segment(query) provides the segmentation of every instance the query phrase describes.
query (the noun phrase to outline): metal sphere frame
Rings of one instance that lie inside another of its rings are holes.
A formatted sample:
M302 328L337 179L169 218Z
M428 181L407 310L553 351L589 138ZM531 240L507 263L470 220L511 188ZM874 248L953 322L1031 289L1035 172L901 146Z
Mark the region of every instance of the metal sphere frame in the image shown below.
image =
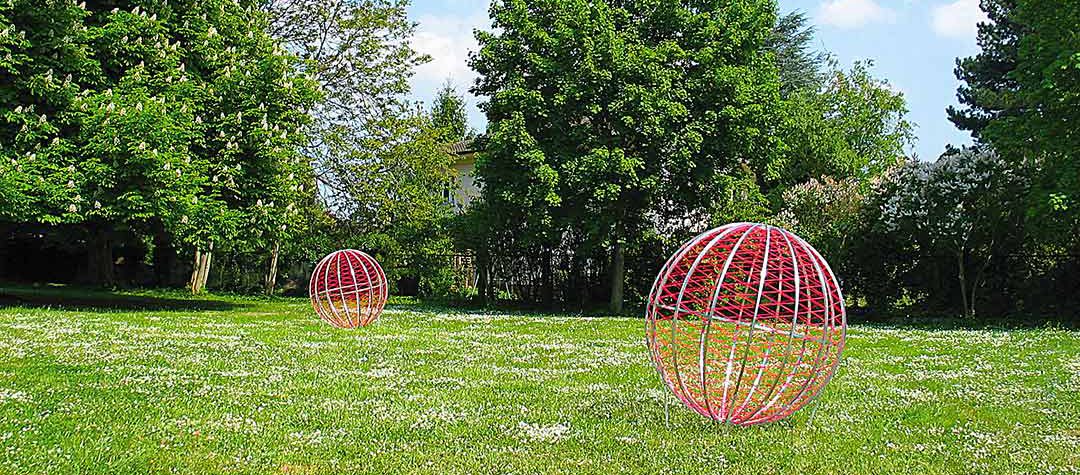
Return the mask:
M738 425L752 425L782 420L807 404L826 386L838 367L846 338L846 313L840 286L829 265L812 246L795 234L775 226L752 223L732 223L706 232L687 242L669 259L657 276L649 296L646 311L646 337L650 358L664 383L682 403L699 414L717 421Z
M383 310L388 297L387 277L374 258L363 252L351 249L346 249L333 252L322 259L316 266L309 283L309 293L313 308L320 318L334 327L343 328L354 328L368 325L377 319Z

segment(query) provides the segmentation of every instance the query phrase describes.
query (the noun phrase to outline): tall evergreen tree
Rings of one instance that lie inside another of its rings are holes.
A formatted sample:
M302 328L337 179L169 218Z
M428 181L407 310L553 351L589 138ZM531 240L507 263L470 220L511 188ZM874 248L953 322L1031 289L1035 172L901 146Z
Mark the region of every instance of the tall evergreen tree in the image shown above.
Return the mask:
M437 92L430 113L433 126L442 132L444 142L455 142L471 137L472 131L468 124L464 97L457 91L452 82L448 79Z
M980 136L983 129L994 119L1014 114L1016 106L1009 99L1009 95L1020 87L1010 73L1017 68L1019 44L1024 28L1012 18L1019 0L981 0L981 7L988 17L988 21L978 25L978 41L981 51L975 56L957 59L955 74L962 83L956 95L962 107L950 107L946 110L950 119L959 129L971 131L976 137Z
M991 145L1006 159L1023 166L1018 170L1033 176L1029 205L1030 231L1057 245L1071 246L1071 253L1080 248L1080 239L1074 239L1080 228L1080 136L1076 125L1080 120L1080 40L1075 31L1080 18L1080 3L1046 0L984 0L981 5L990 20L979 27L979 45L983 50L976 56L958 61L957 75L964 82L958 91L963 109L950 109L950 116L959 127L972 131L978 139Z
M828 55L816 49L813 44L815 29L804 12L796 11L778 17L771 36L767 43L767 48L773 52L780 77L781 91L785 98L795 91L820 88L827 76L824 71L828 61Z

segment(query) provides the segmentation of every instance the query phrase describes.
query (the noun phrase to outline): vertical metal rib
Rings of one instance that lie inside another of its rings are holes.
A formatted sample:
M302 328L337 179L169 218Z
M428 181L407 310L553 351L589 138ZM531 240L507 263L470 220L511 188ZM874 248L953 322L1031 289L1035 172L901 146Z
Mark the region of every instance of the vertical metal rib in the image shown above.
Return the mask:
M767 273L768 255L770 250L771 238L770 227L765 225L766 237L765 250L763 254L762 264L753 314L752 319L752 324L748 332L748 352L754 331L754 327L760 307L761 298ZM737 348L738 336L737 331L733 340L725 375L724 391L722 398L722 407L725 411L725 420L730 421L734 414L727 408L728 390L730 384L729 379L733 370L734 356ZM748 355L745 351L740 369L739 376L735 384L735 389L732 394L732 398L737 397L741 382L742 373L745 368L745 362Z
M835 375L839 367L844 346L846 343L846 309L840 285L827 261L811 246L803 240L803 242L814 258L824 267L830 282L835 284L829 287L836 290L837 298L836 302L840 308L840 320L841 318L840 338L834 349L830 343L830 351L835 350L836 354L836 361L834 361L832 367L828 369L825 375L825 381L823 381L819 390L810 395L806 403L807 405L822 393L824 389ZM835 314L829 316L828 324L830 339L834 332L835 324ZM830 305L829 307L830 313L835 311L834 306ZM803 238L797 237L801 242Z
M781 236L784 238L791 256L795 283L794 290L794 306L791 326L784 352L781 366L777 371L770 389L764 396L762 400L773 398L760 407L745 420L750 423L762 413L767 413L768 410L784 392L794 375L794 371L788 374L784 385L780 386L780 392L773 394L787 367L787 363L791 358L791 351L792 343L795 338L800 306L800 294L801 288L800 263L796 252L786 232L780 232ZM802 346L796 367L801 363L806 344L806 339L802 339ZM749 402L749 397L744 401L744 405Z
M710 298L710 303L706 314L708 318L703 329L699 346L699 359L700 381L703 398L706 403L706 410L711 418L718 419L720 414L713 412L709 395L709 386L706 381L706 362L708 351L709 336L719 296L731 264L735 256L748 236L757 229L760 225L752 225L742 234L729 252ZM704 251L699 258L705 255ZM720 410L723 411L723 405Z
M741 359L741 365L735 389L732 393L732 400L738 397L739 392L745 371L747 360L751 357L750 352L753 345L753 340L761 305L766 277L768 274L768 268L770 257L771 247L772 227L767 225L765 228L766 232L766 242L762 262L761 276L758 288L754 311L749 332L747 338L747 344ZM728 415L729 420L737 416L741 406L737 408L733 406ZM747 396L747 401L751 397L757 386L756 380L754 384ZM758 377L764 369L764 367L759 369Z
M349 270L352 274L352 291L353 303L356 308L356 325L367 325L367 317L369 309L364 309L360 307L360 282L356 280L356 271L353 267L350 260ZM372 286L372 278L367 271L367 255L357 250L356 261L360 264L360 268L364 270L364 284L369 287ZM367 301L364 306L366 308L372 299L372 293L368 290Z
M692 264L688 269L675 302L675 310L672 319L671 335L673 344L672 351L673 371L682 393L685 397L692 400L692 398L686 388L686 383L683 379L679 367L677 333L676 335L679 314L682 310L682 304L686 290L697 267L706 255L708 250L719 240L731 233L736 228L734 227L729 230L725 230L714 235L711 240L702 251L700 251ZM705 239L708 234L702 234L696 241L695 245ZM696 405L697 401L691 401Z
M674 266L683 259L689 250L706 235L717 230L713 230L699 235L683 244L676 253L671 256L654 281L649 298L646 317L646 341L654 367L664 384L674 392L675 389L670 380L665 375L662 365L663 359L659 351L656 336L656 324L658 308L662 308L659 301L663 298L662 291L674 270Z
M326 298L332 313L332 317L330 317L330 323L335 326L340 326L337 309L333 299L330 294L333 291L327 287L327 283L330 277L330 269L337 253L331 254L331 255L324 272L323 289L324 297Z
M347 263L349 262L348 253L341 251L339 251L335 260L337 280L337 288L340 300L339 301L345 314L343 319L335 313L335 315L338 319L340 326L348 327L350 320L348 305L343 285L342 284L342 259Z
M828 328L828 324L823 324L822 328L825 333L825 342L821 344L814 359L813 365L809 375L797 394L781 407L780 413L786 413L792 409L807 392L819 375L819 366L823 361L832 345L831 342L831 333ZM829 285L824 276L821 267L811 252L807 250L808 244L798 239L798 243L810 258L813 264L822 289L824 303L826 322L833 317L829 314L832 310L831 299L831 293L828 289Z

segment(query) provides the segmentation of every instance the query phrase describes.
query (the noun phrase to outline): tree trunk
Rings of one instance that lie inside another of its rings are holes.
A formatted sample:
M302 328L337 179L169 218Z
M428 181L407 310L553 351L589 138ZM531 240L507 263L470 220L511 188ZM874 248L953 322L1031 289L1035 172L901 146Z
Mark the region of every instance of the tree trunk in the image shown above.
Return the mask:
M615 238L611 262L610 279L611 289L609 307L610 311L617 313L621 313L623 309L623 299L625 268L625 247L621 233Z
M932 287L934 294L942 297L938 297L938 302L942 298L948 299L947 295L950 293L947 283L948 279L942 275L948 273L944 268L945 264L944 259L934 257L936 258L931 259L933 272L933 280Z
M196 249L195 256L195 262L190 283L190 289L193 294L202 293L205 289L212 258L213 242L210 242L206 251Z
M968 316L969 300L965 271L964 258L964 253L960 252L957 257L958 263L958 277L962 300L962 311L965 316Z
M483 247L477 252L477 282L478 300L481 306L486 305L489 292L489 273L490 261L488 249Z
M208 249L204 254L205 264L204 262L202 273L200 287L200 291L204 291L207 285L208 275L210 270L213 253L213 242L210 242Z
M271 255L270 265L265 284L265 290L266 294L272 296L274 291L277 276L279 252L280 250L280 242L275 242Z
M551 248L544 250L542 258L541 295L542 305L546 308L552 308L554 297L553 280L553 254Z
M197 293L197 285L199 280L199 276L201 272L201 266L202 258L200 249L196 247L194 255L194 261L192 269L192 273L188 283L188 287L192 293Z
M982 264L976 272L970 293L970 316L976 316L976 297L977 291L984 281L985 274L992 261L993 255L994 243L996 239L991 239L989 246L988 256L984 259Z
M579 310L584 310L586 306L587 295L587 290L590 286L586 282L585 274L586 268L585 261L578 252L573 252L570 261L570 267L568 270L568 281L566 287L566 294L564 298L568 304L575 304ZM578 249L582 247L576 239L571 245L570 249Z
M969 306L968 315L972 317L976 317L976 295L977 289L979 285L979 280L977 277L972 284L971 289L969 293Z
M112 286L115 282L113 268L112 244L108 229L103 226L95 225L90 228L90 235L88 240L87 259L88 281L93 284L105 286Z
M154 247L152 259L155 283L161 287L169 287L174 285L173 271L176 263L176 252L172 245L171 237L165 230L161 223L154 224Z
M9 237L12 226L7 224L0 224L0 281L12 277L7 275L8 250L9 244Z

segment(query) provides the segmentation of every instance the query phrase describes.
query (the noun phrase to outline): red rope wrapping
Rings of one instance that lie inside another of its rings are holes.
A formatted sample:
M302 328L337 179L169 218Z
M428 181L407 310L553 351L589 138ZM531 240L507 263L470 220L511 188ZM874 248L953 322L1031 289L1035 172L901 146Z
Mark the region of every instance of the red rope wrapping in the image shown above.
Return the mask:
M314 310L322 320L338 328L354 328L368 325L379 317L388 298L387 279L382 269L372 257L360 251L348 249L336 251L325 257L317 264L310 280L309 292Z
M664 382L681 402L701 415L726 423L746 426L784 419L808 403L828 383L839 363L846 336L846 317L841 289L829 265L813 247L796 235L778 227L751 223L734 223L710 230L685 243L666 263L654 283L647 305L646 334L651 359Z

